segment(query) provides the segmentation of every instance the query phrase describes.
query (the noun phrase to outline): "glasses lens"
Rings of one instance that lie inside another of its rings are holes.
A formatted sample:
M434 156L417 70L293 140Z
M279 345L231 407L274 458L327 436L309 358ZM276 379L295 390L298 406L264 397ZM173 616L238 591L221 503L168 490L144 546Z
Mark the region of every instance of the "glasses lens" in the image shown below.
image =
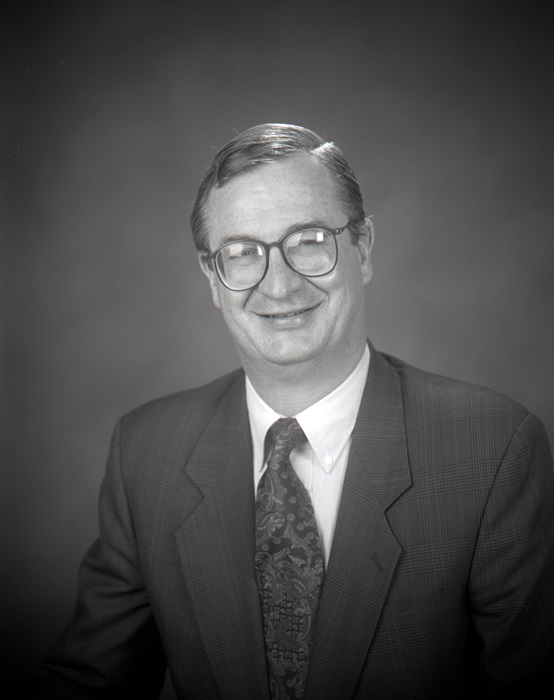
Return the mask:
M242 290L255 286L262 279L265 269L265 252L263 247L255 242L247 241L231 242L219 250L216 259L216 265L225 284L234 290Z
M296 232L290 235L285 241L284 247L288 262L298 272L307 276L318 276L326 274L334 268L337 258L337 247L334 235L327 230L315 228Z

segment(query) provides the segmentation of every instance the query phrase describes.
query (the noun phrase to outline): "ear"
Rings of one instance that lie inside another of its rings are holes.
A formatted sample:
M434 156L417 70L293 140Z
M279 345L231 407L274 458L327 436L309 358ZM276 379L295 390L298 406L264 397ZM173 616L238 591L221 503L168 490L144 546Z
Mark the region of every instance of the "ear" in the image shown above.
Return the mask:
M205 253L199 252L198 257L199 263L202 270L207 277L209 281L212 294L212 299L214 304L217 308L221 308L221 304L219 296L219 290L220 286L216 271L210 265L210 263Z
M366 217L360 226L359 233L356 244L360 260L363 282L364 284L368 284L371 279L373 274L372 257L372 250L374 242L374 231L373 224L370 217Z

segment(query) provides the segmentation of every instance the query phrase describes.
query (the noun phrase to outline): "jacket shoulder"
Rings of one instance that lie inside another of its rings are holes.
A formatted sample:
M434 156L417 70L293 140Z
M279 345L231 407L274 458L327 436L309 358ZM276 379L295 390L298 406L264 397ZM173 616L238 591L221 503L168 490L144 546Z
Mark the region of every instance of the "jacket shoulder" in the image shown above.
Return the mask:
M515 428L530 415L528 410L516 401L490 388L444 376L420 369L389 355L385 355L385 359L396 371L400 379L407 417L411 417L414 420L434 419L439 423L455 420L490 418Z
M235 384L244 378L244 373L242 369L237 369L210 382L200 386L188 389L148 401L134 409L124 416L123 420L141 415L148 414L180 412L192 409L196 411L217 406L221 400Z
M118 424L123 442L132 442L136 445L141 444L145 447L154 440L168 441L173 435L190 443L196 442L217 409L231 392L242 392L244 385L244 373L241 368L204 385L175 393L148 402L136 408L122 417Z
M518 454L520 458L514 460L514 467L522 477L533 462L532 453L541 465L551 464L548 440L542 421L519 403L492 389L421 370L393 357L385 356L386 360L399 377L404 408L404 419L411 465L415 471L436 468L444 471L447 464L449 473L455 473L454 464L467 471L470 465L480 473L479 480L493 479L497 468L505 458Z

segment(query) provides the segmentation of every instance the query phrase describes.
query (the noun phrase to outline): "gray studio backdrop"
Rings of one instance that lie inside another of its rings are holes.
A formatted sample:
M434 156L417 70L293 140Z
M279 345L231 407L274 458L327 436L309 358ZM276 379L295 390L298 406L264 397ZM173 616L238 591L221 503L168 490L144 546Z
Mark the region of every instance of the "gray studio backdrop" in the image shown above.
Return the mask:
M552 23L545 3L472 2L297 2L261 3L47 2L19 5L7 26L9 99L8 166L1 186L10 217L2 251L6 296L4 407L6 446L3 497L8 665L33 664L57 635L73 604L77 564L96 532L96 502L112 428L119 415L154 397L207 381L237 366L237 357L199 269L187 222L198 182L215 149L248 126L265 121L297 122L319 131L342 147L357 174L376 229L375 276L368 290L370 336L377 347L424 368L497 388L541 415L554 441L554 311Z

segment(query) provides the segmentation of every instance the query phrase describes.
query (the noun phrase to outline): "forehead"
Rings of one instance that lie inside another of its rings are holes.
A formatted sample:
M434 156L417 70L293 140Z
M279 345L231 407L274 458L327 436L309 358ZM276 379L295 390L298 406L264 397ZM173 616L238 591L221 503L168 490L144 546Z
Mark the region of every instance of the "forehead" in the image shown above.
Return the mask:
M207 199L205 211L209 244L212 250L228 238L253 237L263 240L273 240L292 227L318 223L335 229L344 223L344 207L335 177L317 157L307 154L300 154L292 157L261 165L234 177L221 187L212 189Z

